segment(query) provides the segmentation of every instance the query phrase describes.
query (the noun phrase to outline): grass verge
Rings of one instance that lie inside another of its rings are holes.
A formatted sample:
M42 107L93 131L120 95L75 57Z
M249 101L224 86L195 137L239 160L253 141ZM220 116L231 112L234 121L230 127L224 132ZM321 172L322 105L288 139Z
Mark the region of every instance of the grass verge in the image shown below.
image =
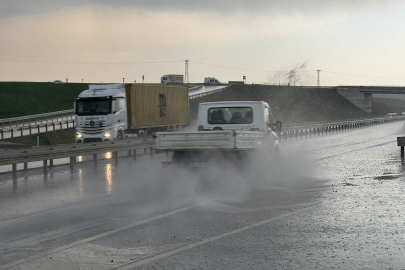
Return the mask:
M8 142L19 143L28 145L32 145L36 146L37 144L37 136L39 136L39 145L42 146L46 145L67 144L74 143L75 141L75 129L68 129L66 130L54 131L46 133L37 134L33 135L20 137L6 140L4 141Z

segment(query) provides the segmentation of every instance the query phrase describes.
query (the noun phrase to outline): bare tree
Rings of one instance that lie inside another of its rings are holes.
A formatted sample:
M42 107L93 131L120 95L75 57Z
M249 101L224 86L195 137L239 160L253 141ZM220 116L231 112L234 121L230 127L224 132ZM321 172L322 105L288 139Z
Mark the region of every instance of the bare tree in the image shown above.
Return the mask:
M313 79L313 75L307 69L308 64L306 60L304 62L296 64L293 68L286 68L277 70L274 74L269 74L267 78L267 83L274 85L288 85L295 86L293 85L302 86L307 85Z

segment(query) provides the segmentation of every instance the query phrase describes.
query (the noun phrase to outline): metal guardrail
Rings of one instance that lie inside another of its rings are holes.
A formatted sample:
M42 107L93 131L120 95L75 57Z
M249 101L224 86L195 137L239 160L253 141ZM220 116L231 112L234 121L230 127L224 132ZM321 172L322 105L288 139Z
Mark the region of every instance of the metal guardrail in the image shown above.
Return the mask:
M74 118L73 120L69 120L57 122L53 122L49 123L47 122L43 124L30 125L26 126L16 127L15 128L11 127L7 129L0 129L0 141L17 137L19 137L36 134L44 133L52 131L74 128L76 124ZM6 132L10 134L10 136L6 138L5 136ZM27 134L24 134L24 131L27 131Z
M47 113L33 115L25 116L10 118L0 119L0 124L2 127L9 126L13 125L13 124L17 125L22 123L24 124L27 122L36 122L41 120L44 121L50 118L69 116L74 115L74 111L75 110L71 109L70 110L66 110Z
M26 149L17 149L2 151L0 159L0 165L5 165L21 163L38 161L80 156L99 154L109 152L128 151L140 148L148 148L153 147L153 139L149 138L144 139L136 139L117 141L109 141L84 144L73 144L35 147Z
M144 153L146 154L148 148L150 156L153 156L153 147L154 141L150 138L144 139L134 139L109 142L103 142L84 144L73 144L53 146L43 147L36 147L27 149L9 150L1 152L0 161L0 165L12 165L13 186L17 184L17 163L24 163L24 171L28 170L28 162L32 162L43 161L43 165L44 177L46 177L49 162L49 167L53 167L53 159L70 158L70 170L73 170L77 155L78 156L88 156L93 155L93 160L94 166L97 166L97 154L112 152L116 164L118 164L118 152L128 152L128 156L132 155L135 160L137 156L136 151L138 149L144 149Z
M200 93L194 94L193 93L189 93L189 99L193 99L208 95L215 93L220 92L230 86L228 85L221 85L225 87L222 88L213 90ZM203 87L205 85L202 85L189 89L190 91L194 91ZM217 85L215 86L220 86L218 85Z
M315 123L299 125L292 125L283 127L283 131L279 132L278 133L280 140L287 141L290 137L291 141L295 136L296 140L299 136L301 138L305 137L310 136L322 135L345 130L364 127L365 126L373 125L402 120L405 119L405 116L395 116L393 117L385 117L365 119L359 119L342 121L326 122Z

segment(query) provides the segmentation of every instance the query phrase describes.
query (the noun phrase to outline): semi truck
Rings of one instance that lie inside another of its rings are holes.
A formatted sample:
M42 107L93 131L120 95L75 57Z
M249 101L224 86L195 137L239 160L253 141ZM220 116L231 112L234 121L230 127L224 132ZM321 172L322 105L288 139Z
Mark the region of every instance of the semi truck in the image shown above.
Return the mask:
M158 131L165 131L174 127L185 126L189 125L189 111L188 88L177 86L147 85L139 84L110 84L108 85L89 85L89 89L80 93L74 105L76 116L76 142L80 143L104 141L118 140L122 140L129 134L136 134L139 138Z
M163 75L161 78L161 84L165 85L176 84L183 84L183 75L167 74L169 75Z
M158 132L154 134L155 140L155 149L159 151L173 151L172 161L167 162L163 165L176 165L180 164L190 166L199 166L208 162L213 162L217 163L228 162L240 164L245 161L247 156L255 149L263 147L278 148L278 137L277 132L281 131L282 123L274 120L268 103L261 101L224 101L220 102L199 103L197 124L198 123L197 131L185 132Z

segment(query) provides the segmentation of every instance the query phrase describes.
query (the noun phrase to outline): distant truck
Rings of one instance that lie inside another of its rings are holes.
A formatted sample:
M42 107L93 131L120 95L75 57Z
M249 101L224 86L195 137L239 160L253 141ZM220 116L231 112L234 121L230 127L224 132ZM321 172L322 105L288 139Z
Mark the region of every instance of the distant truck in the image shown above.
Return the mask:
M81 143L102 141L121 140L125 138L126 134L137 134L137 136L142 137L157 131L165 131L173 127L184 126L189 124L189 108L188 91L187 87L171 86L128 84L112 84L108 85L89 85L89 89L82 92L78 97L74 105L76 114L76 142Z
M222 84L215 78L211 77L205 77L204 80L204 84L207 85L218 85Z
M209 161L242 161L251 150L263 147L278 148L278 136L276 132L281 130L281 122L274 120L268 103L261 101L224 101L222 102L216 102L200 103L198 113L198 131L190 132L158 132L154 134L155 140L155 150L160 150L173 151L172 163L191 165L205 163Z
M184 84L183 75L168 74L169 75L163 75L161 78L161 84L165 85L172 84Z

